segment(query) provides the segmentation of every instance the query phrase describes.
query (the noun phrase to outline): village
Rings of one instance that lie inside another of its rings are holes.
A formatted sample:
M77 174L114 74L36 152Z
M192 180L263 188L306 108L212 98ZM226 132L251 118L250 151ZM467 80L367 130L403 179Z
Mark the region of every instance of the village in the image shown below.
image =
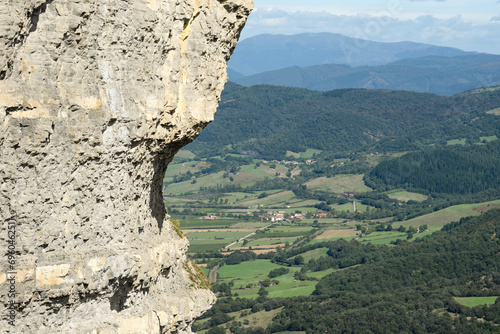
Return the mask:
M279 221L291 221L304 219L319 218L328 218L328 214L324 212L320 212L312 214L310 213L302 214L304 213L297 213L287 214L286 211L269 211L264 214L259 216L259 219L262 221L281 222ZM209 220L214 220L223 219L219 216L213 215L208 215L203 217L200 219Z

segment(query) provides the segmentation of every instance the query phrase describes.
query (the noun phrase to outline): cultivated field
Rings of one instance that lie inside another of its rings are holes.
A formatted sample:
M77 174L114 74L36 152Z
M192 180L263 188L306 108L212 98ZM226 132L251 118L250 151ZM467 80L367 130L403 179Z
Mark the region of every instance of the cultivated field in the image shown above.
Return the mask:
M353 229L339 229L335 230L327 230L320 235L315 238L316 239L320 240L331 239L348 238L352 238L356 236L356 231Z
M297 158L301 158L308 159L312 158L315 154L319 154L323 151L314 149L309 149L305 152L295 153L296 152L287 151L287 155L288 157Z
M411 200L414 201L421 202L427 199L428 199L428 197L424 195L416 193L409 192L402 190L394 190L392 191L384 193L387 194L390 198L400 200L398 201L403 201L407 202Z
M225 265L218 270L219 280L220 283L234 281L234 288L245 288L248 284L258 287L259 281L268 278L269 271L282 267L267 260L256 260L254 261L250 261L235 265Z
M362 173L357 175L337 175L333 177L329 178L325 177L321 177L310 181L305 184L308 188L331 192L334 193L360 193L370 191L372 190L364 184L363 177Z
M482 211L487 211L487 210L500 207L500 200L477 204L466 204L449 207L439 211L402 222L401 225L406 227L411 226L418 227L426 224L430 229L434 231L451 222L458 221L463 217L479 215ZM397 223L393 225L399 224Z
M466 138L462 138L460 139L448 140L447 143L447 145L465 145L466 143Z
M494 296L492 297L454 297L455 300L459 303L465 306L470 307L474 307L480 305L491 305L495 303L495 301L500 297Z

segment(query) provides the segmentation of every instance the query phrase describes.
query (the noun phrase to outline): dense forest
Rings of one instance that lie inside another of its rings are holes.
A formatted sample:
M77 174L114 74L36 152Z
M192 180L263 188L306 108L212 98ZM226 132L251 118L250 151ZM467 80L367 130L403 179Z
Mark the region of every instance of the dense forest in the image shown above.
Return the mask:
M216 118L187 149L206 157L227 153L242 153L270 159L282 157L288 150L296 152L310 148L335 152L342 152L414 150L430 144L443 143L450 139L465 138L472 142L477 142L481 136L500 135L500 117L486 112L500 107L500 90L493 89L447 97L428 94L399 91L347 89L324 92L315 92L304 89L269 86L255 86L247 88L227 83Z
M246 329L233 322L230 328L231 333L274 333L286 331L303 331L310 333L500 333L500 298L495 304L478 306L471 308L463 306L455 301L453 297L484 296L500 296L500 237L500 210L492 210L480 216L467 218L447 225L440 231L411 243L404 241L393 247L367 244L363 245L356 241L335 241L324 244L330 249L322 262L326 262L334 268L345 268L323 278L318 284L312 296L283 299L278 298L268 299L264 292L256 301L230 297L230 287L228 292L206 316L211 316L212 333L217 333L217 323L223 323L230 320L226 313L249 308L254 312L284 307L266 329ZM267 255L277 262L302 251L296 249L293 254L275 253ZM309 266L309 270L323 270L323 266ZM298 274L297 279L306 279L307 275ZM302 270L307 273L307 264Z
M413 152L392 160L382 162L372 170L369 176L374 186L382 187L386 186L393 187L400 187L426 193L438 193L465 194L481 192L487 190L500 188L500 141L495 141L482 145L478 145L432 148L427 148L421 151Z

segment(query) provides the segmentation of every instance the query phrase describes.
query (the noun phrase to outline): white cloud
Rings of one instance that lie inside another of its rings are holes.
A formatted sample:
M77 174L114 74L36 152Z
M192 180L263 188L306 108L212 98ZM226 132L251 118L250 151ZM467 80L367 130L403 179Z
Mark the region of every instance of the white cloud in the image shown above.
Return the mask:
M492 18L485 23L478 23L467 20L461 15L445 18L439 18L433 15L422 15L411 18L403 18L399 15L394 15L389 12L382 11L375 15L360 14L354 15L337 15L325 11L317 12L306 11L288 12L282 10L257 8L251 16L243 33L242 38L264 33L279 34L294 34L306 32L327 32L338 33L353 37L384 42L409 41L454 47L469 51L476 51L500 54L500 34L498 34L498 24L500 16Z

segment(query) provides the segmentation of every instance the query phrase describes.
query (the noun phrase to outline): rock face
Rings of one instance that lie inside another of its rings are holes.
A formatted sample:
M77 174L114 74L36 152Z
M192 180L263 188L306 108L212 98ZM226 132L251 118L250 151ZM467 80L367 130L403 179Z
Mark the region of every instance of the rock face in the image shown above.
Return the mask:
M214 303L215 297L207 288L205 277L185 258L188 242L170 221L162 200L162 181L167 165L180 148L194 139L213 118L226 78L226 65L253 4L251 0L6 0L0 3L0 235L0 328L2 333L189 333L191 323Z

